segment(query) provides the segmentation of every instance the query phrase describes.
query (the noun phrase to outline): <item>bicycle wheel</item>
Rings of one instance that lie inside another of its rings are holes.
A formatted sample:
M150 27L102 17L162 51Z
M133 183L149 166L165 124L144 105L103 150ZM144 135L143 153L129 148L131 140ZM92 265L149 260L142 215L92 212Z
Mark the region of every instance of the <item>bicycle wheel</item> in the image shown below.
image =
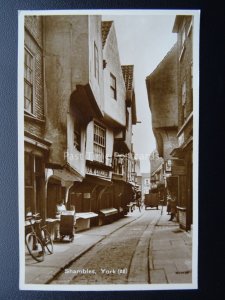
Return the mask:
M49 253L52 254L53 252L53 244L50 234L47 230L48 229L45 228L41 229L42 239L44 247L46 247Z
M44 260L44 248L41 241L37 235L33 233L28 233L26 236L26 245L29 253L36 261L40 262Z

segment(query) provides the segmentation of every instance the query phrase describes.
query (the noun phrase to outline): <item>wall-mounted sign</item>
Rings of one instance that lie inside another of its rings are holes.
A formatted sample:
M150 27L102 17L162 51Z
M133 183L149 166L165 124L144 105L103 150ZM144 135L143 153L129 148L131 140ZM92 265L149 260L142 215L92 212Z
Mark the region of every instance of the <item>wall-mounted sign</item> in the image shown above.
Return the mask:
M171 175L185 175L186 171L185 165L184 164L184 160L180 159L170 159L166 161L165 168L166 174L165 172L164 176L167 177Z
M104 170L94 167L87 166L86 169L86 174L91 175L102 177L110 179L110 171Z
M89 193L84 193L83 196L84 199L90 199L91 198L91 194Z

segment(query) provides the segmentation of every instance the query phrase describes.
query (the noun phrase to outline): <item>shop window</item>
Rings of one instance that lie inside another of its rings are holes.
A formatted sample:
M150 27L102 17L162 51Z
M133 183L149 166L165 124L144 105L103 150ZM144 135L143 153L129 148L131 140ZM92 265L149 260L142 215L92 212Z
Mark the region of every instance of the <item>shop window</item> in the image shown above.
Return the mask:
M95 123L94 126L94 160L99 161L97 162L105 163L105 157L106 139L106 132L105 128L102 127Z
M74 121L74 147L79 151L81 151L81 127L79 122L76 118Z
M110 75L110 87L111 97L116 100L117 98L117 92L116 87L117 89L116 84L116 78L111 72Z
M94 73L95 77L99 83L99 56L98 49L95 42L94 45Z
M33 113L33 85L34 63L34 59L32 54L25 48L24 53L24 109L29 112L32 113Z

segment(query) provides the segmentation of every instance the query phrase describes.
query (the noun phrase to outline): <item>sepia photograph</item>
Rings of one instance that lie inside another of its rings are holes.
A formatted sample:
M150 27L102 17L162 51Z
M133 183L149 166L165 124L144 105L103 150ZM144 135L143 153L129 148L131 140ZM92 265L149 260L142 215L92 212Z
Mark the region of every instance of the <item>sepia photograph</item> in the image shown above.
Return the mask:
M143 10L22 10L18 12L18 125L19 213L20 290L92 291L123 290L173 290L198 288L198 186L199 50L200 10Z

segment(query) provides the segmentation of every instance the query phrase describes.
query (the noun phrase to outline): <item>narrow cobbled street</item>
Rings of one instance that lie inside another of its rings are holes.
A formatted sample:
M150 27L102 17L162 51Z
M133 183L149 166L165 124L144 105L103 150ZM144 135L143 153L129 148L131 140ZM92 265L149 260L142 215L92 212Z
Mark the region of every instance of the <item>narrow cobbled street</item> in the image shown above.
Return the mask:
M141 217L130 223L125 225L111 234L107 236L99 242L92 248L73 263L63 270L50 284L125 284L129 283L134 284L163 283L168 283L168 279L173 278L177 281L180 276L181 282L191 282L190 271L191 257L190 252L186 251L186 263L189 259L189 271L184 271L179 275L179 271L174 263L174 268L171 269L173 261L168 262L168 257L164 256L165 262L162 256L169 250L169 256L171 251L177 256L177 251L169 249L168 244L172 246L183 242L179 239L177 239L178 235L174 231L173 243L164 239L160 241L159 230L167 230L173 228L177 230L174 222L166 223L160 225L160 218L162 218L159 210L146 210ZM160 255L162 264L154 269L154 265L153 252L155 252L157 265L157 255ZM166 271L172 272L174 277L168 278ZM179 255L180 259L184 252L182 247ZM167 270L162 267L163 261L167 266ZM155 234L157 241L151 239ZM168 216L164 216L164 219L168 219ZM163 248L160 248L160 242Z

